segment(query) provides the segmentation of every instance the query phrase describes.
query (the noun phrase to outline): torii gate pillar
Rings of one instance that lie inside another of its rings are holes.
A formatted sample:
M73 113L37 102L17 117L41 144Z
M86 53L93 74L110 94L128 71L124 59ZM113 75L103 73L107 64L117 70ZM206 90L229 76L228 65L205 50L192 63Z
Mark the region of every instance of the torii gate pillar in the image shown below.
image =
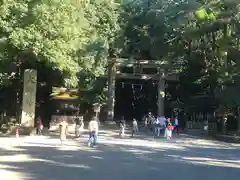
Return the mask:
M107 121L113 121L114 115L115 96L115 90L116 74L116 63L115 61L111 61L110 63L109 61L108 68L108 94L107 111Z
M161 74L160 75L158 83L158 104L157 102L158 106L158 116L163 116L165 115L164 111L164 107L165 93L165 80L163 76L165 75L163 73Z

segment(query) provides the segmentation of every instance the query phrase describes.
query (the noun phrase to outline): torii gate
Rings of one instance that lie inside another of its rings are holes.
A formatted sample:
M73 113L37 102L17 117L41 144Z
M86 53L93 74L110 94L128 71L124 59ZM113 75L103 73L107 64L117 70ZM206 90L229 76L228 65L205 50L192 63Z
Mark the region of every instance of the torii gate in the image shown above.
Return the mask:
M169 81L178 79L176 73L174 70L168 71L170 68L169 69L169 64L167 62L151 60L142 60L120 59L111 59L108 63L108 104L107 121L113 121L114 114L115 96L115 86L116 78L127 79L137 79L150 80L148 79L157 80L158 82L158 116L160 116L164 115L164 109L165 87L165 81L167 80ZM153 74L144 74L143 72L144 68L148 68L157 69L157 73ZM122 67L129 67L133 68L133 73L122 73L120 68Z

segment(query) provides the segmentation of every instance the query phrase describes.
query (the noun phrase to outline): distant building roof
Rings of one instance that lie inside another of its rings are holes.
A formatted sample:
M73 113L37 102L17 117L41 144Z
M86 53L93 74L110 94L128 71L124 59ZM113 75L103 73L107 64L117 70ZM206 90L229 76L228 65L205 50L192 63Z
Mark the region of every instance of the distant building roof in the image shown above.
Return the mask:
M62 93L60 94L51 94L52 98L52 99L67 100L72 100L77 99L80 97L76 95L72 95L71 93Z
M49 95L53 98L51 99L67 100L72 100L77 99L79 98L78 93L78 89L70 89L59 87L53 87L52 93Z

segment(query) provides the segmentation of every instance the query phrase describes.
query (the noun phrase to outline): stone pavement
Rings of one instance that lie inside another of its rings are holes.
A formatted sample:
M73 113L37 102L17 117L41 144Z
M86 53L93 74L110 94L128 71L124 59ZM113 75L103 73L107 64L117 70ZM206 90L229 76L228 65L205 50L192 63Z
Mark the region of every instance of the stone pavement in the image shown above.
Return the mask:
M98 180L144 180L148 179L155 180L209 180L216 179L220 180L233 179L239 179L240 175L240 145L236 144L224 143L211 140L204 140L186 136L179 136L168 142L162 138L155 140L141 134L134 138L127 137L123 139L118 138L116 129L105 129L100 132L97 147L93 148L87 147L87 134L78 139L70 138L61 146L57 136L34 136L15 138L0 138L0 180L4 179L15 180Z
M240 143L240 136L238 135L228 135L216 134L218 135L214 135L213 138L215 138L217 140L225 142L234 143Z

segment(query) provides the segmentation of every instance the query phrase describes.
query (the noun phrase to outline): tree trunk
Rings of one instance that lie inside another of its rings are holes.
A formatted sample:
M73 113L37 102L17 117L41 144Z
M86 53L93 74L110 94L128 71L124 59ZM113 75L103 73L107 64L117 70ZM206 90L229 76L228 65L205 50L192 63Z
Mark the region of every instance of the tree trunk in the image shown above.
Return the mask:
M166 115L164 113L164 107L165 91L165 79L164 81L163 77L159 77L158 88L158 116L162 116Z
M108 65L108 106L107 117L107 121L113 121L114 115L115 96L115 82L116 76L115 78L116 72L116 63L114 62L110 62Z
M238 114L237 118L238 124L238 131L240 134L240 116Z
M238 128L238 132L240 132L240 107L238 107L237 112L237 118Z

